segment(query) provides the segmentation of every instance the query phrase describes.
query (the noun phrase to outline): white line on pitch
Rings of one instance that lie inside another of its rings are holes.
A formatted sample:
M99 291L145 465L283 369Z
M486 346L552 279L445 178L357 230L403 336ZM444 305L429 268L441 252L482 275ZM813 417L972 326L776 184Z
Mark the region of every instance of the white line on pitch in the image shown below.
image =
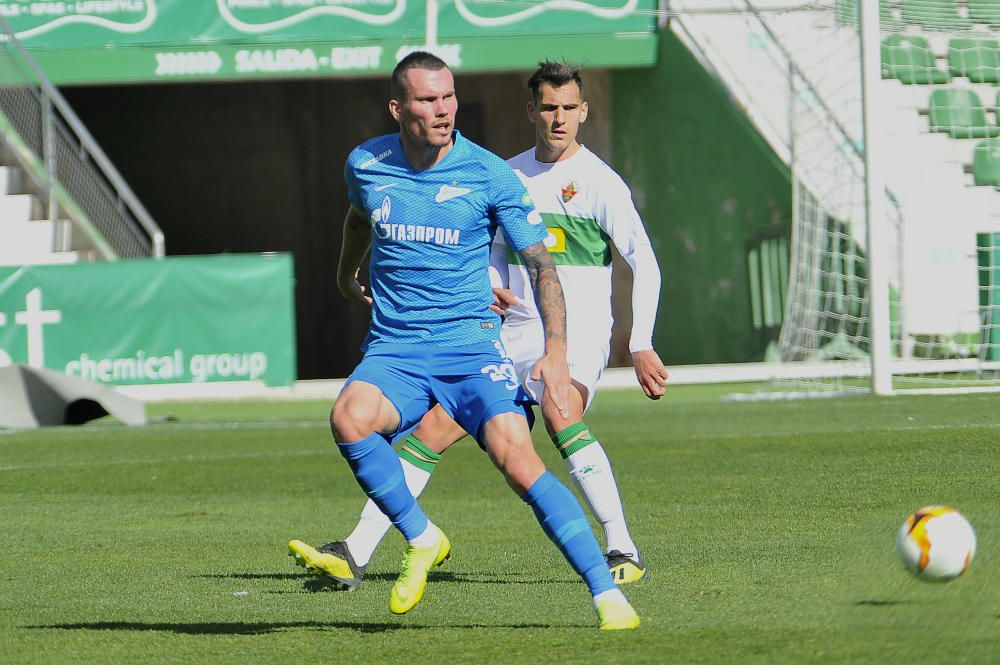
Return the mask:
M172 457L86 461L0 467L0 472L27 470L41 470L48 469L98 467L116 465L140 465L185 462L208 462L262 458L299 457L309 457L336 453L329 448L300 451L268 451L212 455L185 455Z

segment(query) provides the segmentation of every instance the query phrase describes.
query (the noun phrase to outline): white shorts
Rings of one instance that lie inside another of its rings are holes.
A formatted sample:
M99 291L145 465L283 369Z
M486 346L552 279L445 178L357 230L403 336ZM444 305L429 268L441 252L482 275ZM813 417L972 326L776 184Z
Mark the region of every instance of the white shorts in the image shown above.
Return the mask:
M610 331L592 332L586 329L572 329L568 331L567 358L571 378L587 388L587 402L584 406L584 412L588 409L594 397L598 381L608 362L610 350ZM530 379L531 369L544 352L544 331L540 320L535 319L526 322L504 323L501 327L502 340L514 364L518 377L528 393L536 403L540 403L544 388L544 382Z

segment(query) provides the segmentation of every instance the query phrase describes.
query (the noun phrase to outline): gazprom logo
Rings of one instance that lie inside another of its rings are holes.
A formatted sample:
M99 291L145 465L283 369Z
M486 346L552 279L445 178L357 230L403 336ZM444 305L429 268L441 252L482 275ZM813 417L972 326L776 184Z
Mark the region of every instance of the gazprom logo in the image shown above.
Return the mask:
M387 194L383 200L381 206L373 210L370 215L370 224L380 238L386 238L387 236L382 234L379 229L381 224L386 224L390 216L391 210L391 203L390 198Z

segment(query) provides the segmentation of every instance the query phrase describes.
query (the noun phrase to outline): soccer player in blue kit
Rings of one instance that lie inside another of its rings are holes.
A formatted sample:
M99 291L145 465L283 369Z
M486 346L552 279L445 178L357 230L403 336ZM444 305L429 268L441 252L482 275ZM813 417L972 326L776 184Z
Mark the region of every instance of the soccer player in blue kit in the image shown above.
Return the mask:
M437 403L465 430L473 434L514 491L531 507L542 528L589 587L602 629L637 628L640 619L613 581L600 548L576 498L545 466L533 448L520 383L499 336L500 317L488 307L494 302L488 272L490 245L499 226L524 261L544 324L545 352L533 368L532 377L543 380L557 409L567 410L570 380L566 357L566 311L555 267L544 244L547 232L522 183L504 160L464 138L453 126L457 105L453 75L444 61L427 52L415 52L402 59L393 71L389 109L401 132L368 140L349 154L345 171L351 205L346 218L337 278L340 291L348 298L371 304L371 322L362 360L350 376L330 415L334 437L361 487L408 540L402 568L390 594L389 609L399 615L412 609L424 595L428 571L450 557L451 542L427 517L407 487L400 462L388 439L415 424ZM305 564L321 569L323 553L296 539L288 547ZM370 249L370 297L358 280L359 266Z

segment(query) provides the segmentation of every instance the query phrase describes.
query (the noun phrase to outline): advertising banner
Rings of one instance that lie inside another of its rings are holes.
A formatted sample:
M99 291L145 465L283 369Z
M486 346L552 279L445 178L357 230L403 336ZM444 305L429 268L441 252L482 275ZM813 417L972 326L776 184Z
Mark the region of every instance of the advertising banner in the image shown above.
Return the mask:
M269 385L288 385L296 379L292 260L289 254L268 254L126 260L114 262L46 266L0 267L0 366L19 364L54 370L93 381L117 385L259 380Z
M0 0L0 18L4 19L54 82L67 83L284 76L330 76L388 72L409 51L424 48L435 51L458 70L473 71L532 68L540 58L566 58L591 66L633 66L653 64L655 58L654 19L656 0L542 0L534 2L485 2L481 0L440 0L436 2L405 0Z

